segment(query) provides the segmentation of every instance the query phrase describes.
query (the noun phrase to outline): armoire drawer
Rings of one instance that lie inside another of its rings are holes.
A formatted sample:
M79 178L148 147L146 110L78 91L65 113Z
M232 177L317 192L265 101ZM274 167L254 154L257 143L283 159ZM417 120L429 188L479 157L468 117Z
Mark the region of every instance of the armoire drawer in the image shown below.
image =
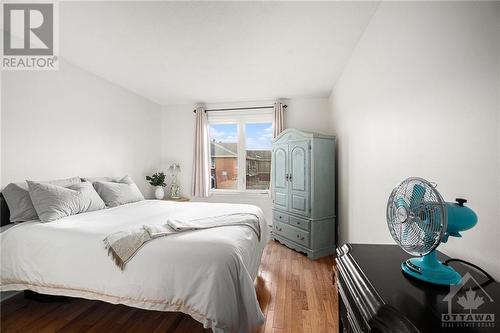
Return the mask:
M289 216L288 224L289 222L289 224L304 230L309 231L310 229L310 221L292 216Z
M292 241L302 245L309 248L309 233L300 229L296 228L280 222L274 221L274 232L279 235Z
M288 223L289 219L289 216L285 213L284 213L274 210L273 212L273 216L274 220L280 222L284 223Z

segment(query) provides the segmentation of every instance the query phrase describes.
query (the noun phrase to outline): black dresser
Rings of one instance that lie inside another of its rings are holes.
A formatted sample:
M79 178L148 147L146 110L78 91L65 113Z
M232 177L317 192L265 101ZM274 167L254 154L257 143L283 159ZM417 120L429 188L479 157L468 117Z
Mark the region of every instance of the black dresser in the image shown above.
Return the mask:
M469 266L459 263L450 263L462 276L467 277L466 285L454 287L431 285L404 275L400 264L411 256L395 245L351 244L347 244L337 249L335 280L339 294L339 332L418 332L424 333L445 332L476 332L493 333L500 332L500 283L493 282L483 286L482 283L488 279ZM438 259L443 261L449 258L438 251Z

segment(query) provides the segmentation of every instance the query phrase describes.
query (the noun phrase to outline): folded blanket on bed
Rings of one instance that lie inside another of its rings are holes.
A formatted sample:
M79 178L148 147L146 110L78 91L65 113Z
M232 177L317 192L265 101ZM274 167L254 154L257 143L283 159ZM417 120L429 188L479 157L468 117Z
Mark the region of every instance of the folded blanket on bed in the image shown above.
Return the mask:
M247 213L236 213L234 214L223 215L185 221L176 219L169 219L165 225L143 225L142 227L121 231L107 236L103 241L106 249L118 267L123 270L126 264L139 250L142 246L153 239L166 236L171 234L188 231L212 228L216 227L241 225L250 227L256 234L260 242L261 234L258 215Z

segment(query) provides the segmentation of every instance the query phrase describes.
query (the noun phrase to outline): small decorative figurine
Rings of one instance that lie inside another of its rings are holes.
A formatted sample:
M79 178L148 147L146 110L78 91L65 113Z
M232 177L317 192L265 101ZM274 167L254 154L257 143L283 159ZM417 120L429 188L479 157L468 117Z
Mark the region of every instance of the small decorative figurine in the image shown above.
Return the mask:
M170 197L173 199L178 199L181 197L180 194L180 187L177 183L177 176L180 171L180 165L176 163L170 165L169 170L172 178L172 181L170 191Z

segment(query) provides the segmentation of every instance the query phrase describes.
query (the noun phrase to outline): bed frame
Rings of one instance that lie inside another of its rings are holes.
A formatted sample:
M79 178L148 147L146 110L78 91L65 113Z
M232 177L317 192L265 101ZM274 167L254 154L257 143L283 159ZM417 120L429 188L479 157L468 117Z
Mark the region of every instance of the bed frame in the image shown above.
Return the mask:
M0 191L0 226L3 226L11 223L10 220L10 212L4 197L2 193Z

